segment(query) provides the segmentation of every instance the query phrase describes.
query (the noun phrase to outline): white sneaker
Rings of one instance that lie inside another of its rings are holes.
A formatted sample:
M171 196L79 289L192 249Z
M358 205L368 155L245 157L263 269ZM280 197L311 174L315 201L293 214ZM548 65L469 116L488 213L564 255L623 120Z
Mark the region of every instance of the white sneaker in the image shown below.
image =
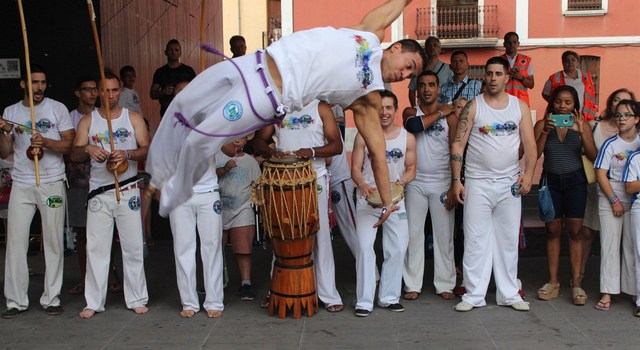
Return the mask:
M529 311L530 309L529 302L519 301L515 303L510 306L515 310L520 311Z
M474 307L473 305L465 301L461 301L461 302L455 305L454 307L455 311L462 312L466 312L471 311Z

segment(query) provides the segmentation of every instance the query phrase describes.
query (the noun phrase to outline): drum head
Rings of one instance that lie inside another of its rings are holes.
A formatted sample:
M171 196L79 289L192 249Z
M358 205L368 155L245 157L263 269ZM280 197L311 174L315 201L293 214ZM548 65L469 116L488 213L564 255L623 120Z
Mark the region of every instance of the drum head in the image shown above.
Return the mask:
M276 164L280 164L291 165L299 163L303 163L309 159L303 158L299 158L294 155L287 155L286 157L280 158L271 157L268 161L268 162Z
M393 204L397 204L401 200L403 199L404 195L404 186L400 184L394 182L390 184L392 200ZM378 191L376 191L368 196L366 200L367 200L368 204L375 208L382 207L382 200Z

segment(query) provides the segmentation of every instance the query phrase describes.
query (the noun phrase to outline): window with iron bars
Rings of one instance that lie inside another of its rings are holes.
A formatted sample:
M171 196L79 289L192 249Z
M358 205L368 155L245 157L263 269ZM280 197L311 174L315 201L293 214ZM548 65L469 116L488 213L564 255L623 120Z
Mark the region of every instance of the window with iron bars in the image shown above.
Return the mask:
M603 8L601 0L568 0L567 5L567 11L583 11L602 10Z

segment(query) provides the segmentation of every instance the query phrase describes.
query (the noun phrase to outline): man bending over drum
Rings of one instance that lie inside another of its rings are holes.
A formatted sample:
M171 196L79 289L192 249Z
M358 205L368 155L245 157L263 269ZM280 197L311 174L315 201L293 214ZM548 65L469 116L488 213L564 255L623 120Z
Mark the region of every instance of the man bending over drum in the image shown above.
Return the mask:
M283 159L291 157L293 163L298 158L311 159L317 178L319 225L319 231L316 235L314 251L314 263L318 298L326 305L328 312L338 312L343 310L342 300L337 290L335 280L335 266L331 241L328 212L329 198L329 174L326 168L325 157L331 157L338 154L342 151L342 139L332 111L328 104L315 100L299 112L287 115L282 122L275 127L271 125L265 127L257 132L254 145L257 152L267 158L275 157ZM274 133L277 139L276 145L277 151L268 146L270 140Z
M162 189L160 213L165 216L175 207L190 198L193 184L206 172L207 157L217 152L223 144L273 121L276 115L282 117L284 112L300 110L316 98L329 103L336 103L353 111L356 125L372 156L372 168L382 199L383 208L378 210L380 224L396 209L391 200L388 173L385 159L383 137L378 118L381 102L378 91L384 89L384 83L400 81L421 73L427 58L421 46L414 40L400 40L383 51L380 45L385 35L385 29L400 15L411 0L389 0L365 15L359 24L346 28L338 29L327 27L300 31L282 38L269 46L266 52L261 51L219 63L199 74L185 90L171 102L152 143L147 163L147 171L152 175L151 186ZM176 112L184 117L180 121L205 133L216 133L205 135L180 125L174 128Z
M416 174L416 148L414 136L400 126L393 123L396 116L398 105L398 99L392 92L385 90L379 93L382 97L382 108L379 114L379 121L382 127L386 143L386 161L388 168L388 177L395 182L392 187L393 201L399 208L383 224L382 244L384 253L378 297L378 305L391 311L401 312L405 309L399 302L402 284L403 265L409 240L407 215L405 209L403 197L403 186L413 180ZM372 310L376 285L376 258L374 247L376 236L376 228L371 227L379 219L381 206L384 215L385 208L380 200L375 201L371 198L377 195L378 190L375 186L370 152L362 136L358 134L355 140L352 156L352 177L358 188L358 198L356 220L358 243L356 258L356 271L357 279L356 290L357 300L355 314L360 317L367 317Z

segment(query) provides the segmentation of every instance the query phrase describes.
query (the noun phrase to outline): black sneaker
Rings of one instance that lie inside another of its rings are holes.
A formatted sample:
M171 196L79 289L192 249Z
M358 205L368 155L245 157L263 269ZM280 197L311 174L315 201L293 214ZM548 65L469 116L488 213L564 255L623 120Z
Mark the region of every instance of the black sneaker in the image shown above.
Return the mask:
M245 284L244 284L239 288L240 297L242 301L250 301L254 300L255 296L255 295L251 287L251 285Z
M62 314L64 310L63 309L61 305L56 305L58 306L49 306L44 309L46 313L52 316L56 316Z
M403 306L399 303L394 303L396 304L391 304L385 307L387 310L395 312L402 312L405 310Z
M3 311L2 312L0 315L3 319L10 319L15 317L20 313L27 311L28 310L20 310L16 308L8 308Z
M359 317L365 317L369 316L370 313L371 312L365 309L356 309L355 311L355 315Z

